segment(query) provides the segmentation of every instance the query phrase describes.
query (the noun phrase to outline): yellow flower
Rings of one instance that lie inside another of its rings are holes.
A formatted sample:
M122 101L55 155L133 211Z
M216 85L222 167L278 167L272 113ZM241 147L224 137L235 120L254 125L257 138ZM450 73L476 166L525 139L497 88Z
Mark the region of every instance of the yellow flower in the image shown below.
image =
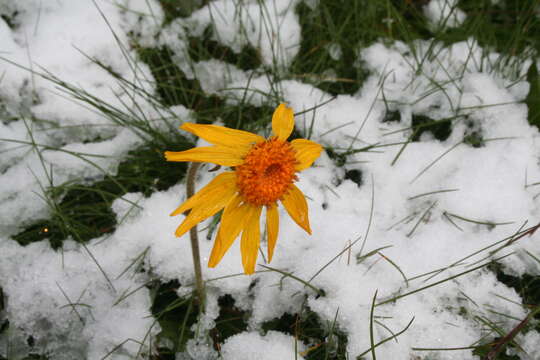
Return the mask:
M254 273L260 241L260 219L262 207L266 206L266 218L268 241L268 261L271 261L278 234L279 218L277 207L278 199L294 221L307 232L311 234L308 216L308 207L304 194L292 183L297 180L296 173L308 168L319 157L322 147L315 142L305 139L287 140L294 128L294 112L283 103L276 108L272 118L272 128L273 136L268 139L253 133L219 126L184 123L180 128L200 137L214 145L207 147L199 147L180 152L165 151L165 156L168 161L210 162L219 165L233 167L233 171L225 172L219 175L173 212L171 216L190 211L175 233L179 238L198 223L224 209L221 219L221 224L210 256L208 267L215 267L241 232L241 250L243 267L246 274Z

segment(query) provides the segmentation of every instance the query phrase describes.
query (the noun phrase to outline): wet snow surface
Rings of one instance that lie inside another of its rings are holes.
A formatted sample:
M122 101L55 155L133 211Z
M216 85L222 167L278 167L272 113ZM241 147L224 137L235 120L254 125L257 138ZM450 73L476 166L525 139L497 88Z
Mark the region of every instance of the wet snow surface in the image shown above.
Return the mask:
M251 276L225 277L242 272L239 245L237 241L215 269L203 268L205 279L225 278L208 283L208 310L200 326L211 329L218 314L217 297L229 293L237 306L249 313L248 330L227 339L220 350L224 359L295 359L295 339L288 334L261 331L262 322L300 311L303 302L325 322L333 323L348 336L348 354L352 359L370 348L369 320L375 292L379 303L480 266L490 259L513 253L500 261L509 275L540 274L540 266L528 253L540 257L540 234L525 237L491 255L502 244L494 244L536 224L540 218L538 203L540 172L540 139L537 129L528 125L525 99L530 85L515 79L526 72L530 63L524 64L520 74L502 74L489 66L498 55L480 48L473 39L443 47L426 41L414 44L415 52L404 43L377 43L357 50L357 63L371 74L356 94L335 97L305 82L286 79L272 85L262 71L247 72L215 59L191 64L186 52L187 36L199 36L213 20L219 35L214 39L238 53L247 43L260 51L262 65L286 76L287 68L299 50L301 33L294 2L282 0L249 1L239 10L230 1L220 0L162 26L164 15L157 1L97 1L101 14L91 1L4 1L0 6L0 127L0 284L6 300L0 319L9 319L9 331L0 334L0 355L12 359L27 354L29 336L38 350L52 359L99 358L128 359L151 351L160 328L151 313L152 298L145 284L150 278L190 285L193 281L188 234L177 240L173 233L180 220L167 215L185 199L184 183L147 197L133 192L115 201L112 207L120 223L112 234L90 240L85 246L69 239L55 252L46 239L23 247L11 238L34 220L51 217L51 209L43 197L44 188L72 181L89 184L113 173L127 152L144 143L144 136L114 123L62 93L52 82L30 72L46 71L127 112L134 100L138 110L150 118L159 116L146 99L130 96L115 78L89 58L100 61L124 78L153 78L146 64L139 62L128 33L145 47L167 46L173 52L173 61L190 78L197 78L206 94L217 94L233 105L243 99L253 105L269 104L266 94L279 87L284 100L298 112L327 103L296 118L297 130L338 153L373 146L369 151L351 152L342 168L324 152L313 167L301 173L297 185L308 198L312 236L307 235L280 209L280 232L272 267L308 281L326 295L320 296L302 283L275 272L261 272ZM413 348L471 347L489 331L478 319L489 319L508 332L527 314L517 293L497 280L494 273L482 268L430 288L375 307L374 342L379 342L411 326L396 339L375 348L381 359L410 359L415 355L438 359L473 359L471 351L417 352ZM448 133L436 137L428 130L405 146L419 117L450 123ZM216 359L218 355L209 344L192 340L178 359ZM523 359L540 357L537 331L516 338L529 355L518 353ZM435 24L450 13L443 1L433 0L425 10ZM212 245L204 223L200 234L203 263L207 261ZM176 105L173 126L195 119L191 111ZM459 26L465 15L453 6L449 26ZM216 174L202 171L196 185L200 188ZM311 344L296 343L297 359L302 359ZM141 82L149 93L155 93L152 81ZM342 49L332 46L332 57L339 58ZM177 293L186 295L191 287L181 286ZM416 71L419 59L423 59L422 71ZM474 147L471 138L482 139Z

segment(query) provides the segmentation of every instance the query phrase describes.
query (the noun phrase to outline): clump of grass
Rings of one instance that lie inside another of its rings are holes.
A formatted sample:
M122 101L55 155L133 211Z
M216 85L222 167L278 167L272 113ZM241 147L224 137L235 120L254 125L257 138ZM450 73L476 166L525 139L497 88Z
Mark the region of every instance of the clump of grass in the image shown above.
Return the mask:
M318 87L332 94L351 94L357 92L368 74L357 62L357 50L366 47L379 40L389 43L397 39L411 45L416 39L428 39L433 35L422 12L422 7L427 2L423 1L402 1L390 0L366 2L359 0L352 0L346 3L329 0L320 0L314 10L302 2L296 8L302 29L302 38L300 50L291 67L292 73L297 77L313 83ZM334 75L328 76L328 71L332 71Z
M519 277L506 274L502 265L498 263L494 263L488 268L497 275L497 280L514 289L521 296L524 306L528 306L528 307L540 305L540 276L536 275L531 275L526 273ZM540 332L540 324L538 324L536 329ZM540 314L535 317L540 320Z
M525 102L528 108L528 120L529 124L535 126L540 130L540 79L537 67L535 62L533 62L530 67L527 73L527 80L530 85L530 89Z
M160 359L174 359L175 353L185 351L187 341L195 336L193 329L198 320L199 312L191 297L182 298L175 294L180 285L176 280L165 283L155 281L149 286L153 297L152 313L161 326L161 331L158 336L158 343L165 344L158 347ZM213 349L219 353L223 342L228 338L247 329L247 313L237 308L231 295L223 295L218 300L220 311L219 315L215 320L215 327L209 330L208 334L213 344Z
M171 281L164 283L157 281L153 281L149 286L152 299L153 299L151 310L153 315L159 323L161 330L157 337L157 343L162 345L158 346L158 350L160 358L168 359L169 358L174 359L175 353L180 352L185 350L186 342L195 335L190 328L197 322L198 314L198 310L191 297L183 298L179 297L175 291L181 286L177 281Z
M116 224L116 218L111 208L112 202L129 192L140 192L145 196L150 196L153 192L165 190L182 179L186 171L186 165L182 163L165 162L162 153L162 149L146 145L140 148L130 151L125 160L120 163L116 176L106 175L103 180L87 185L72 182L47 189L47 200L51 207L52 215L51 219L40 219L12 237L22 245L27 245L33 242L49 239L52 247L56 249L61 247L63 240L69 237L81 243L114 231ZM180 140L171 147L180 150L187 149L190 145L186 139L176 137Z
M244 332L247 328L247 321L249 314L245 311L238 309L235 305L235 301L233 297L229 295L223 295L218 300L218 305L220 309L219 315L215 320L215 327L209 331L210 336L212 339L214 348L219 354L221 349L221 345L231 336Z
M291 66L291 72L301 80L313 82L317 86L323 90L333 94L354 93L359 89L366 75L357 69L354 65L356 54L350 44L345 42L354 25L360 23L354 18L360 14L348 7L331 1L319 1L319 6L313 10L307 5L302 2L298 5L296 10L298 14L302 31L302 39L299 51ZM340 58L333 58L330 52L331 46L338 52L342 52ZM324 72L331 69L335 72L335 76L323 76ZM359 1L352 1L352 7L356 9L359 5Z
M490 352L492 347L492 343L494 343L500 338L494 338L493 341L487 344L481 345L477 347L473 350L472 354L477 356L481 358L482 359L486 359L486 357L489 353ZM517 355L509 355L505 353L501 353L499 354L498 354L496 359L499 360L520 360L520 357Z
M205 95L197 79L188 79L180 68L174 64L172 57L173 53L167 48L156 49L154 48L143 48L139 50L139 55L142 61L148 64L155 79L155 83L160 102L164 106L183 105L188 108L196 110L203 108L212 108L221 104L221 100L217 98L204 96Z
M474 122L470 121L466 115L465 122L467 128L464 135L463 143L464 143L475 148L479 148L485 146L485 142L484 137L482 133L482 130L475 125Z
M273 112L277 99L269 99L268 105L256 106L249 104L246 99L249 94L245 92L244 97L238 104L232 105L227 103L225 97L205 94L197 79L188 79L180 68L174 64L171 51L167 48L157 49L145 48L139 50L141 59L148 64L156 80L156 87L161 103L165 106L182 105L194 111L198 123L212 123L219 119L223 121L225 126L250 131L257 131L264 127ZM238 66L245 66L251 62L255 61L249 50L237 56L225 47L218 47L219 43L208 39L190 38L191 48L189 52L192 61L211 58L215 56L228 57L231 62Z
M357 184L358 188L359 187L363 184L362 176L362 172L360 170L356 169L352 169L345 172L345 174L344 179L348 179L352 181Z
M213 59L223 61L233 65L245 71L250 70L254 70L260 67L262 63L260 55L254 47L250 45L245 45L237 55L230 47L220 44L218 41L212 40L212 27L210 26L205 29L202 37L188 37L189 47L188 53L191 59L196 62L200 61Z
M307 360L344 360L349 358L346 351L347 343L348 342L346 334L339 329L336 319L331 322L324 321L313 311L307 306L303 306L300 312L295 314L284 313L281 317L266 322L262 324L262 329L266 332L272 330L288 334L307 344L307 349L301 354Z
M463 32L463 36L473 35L479 42L481 46L495 49L496 51L505 53L508 56L515 56L528 51L529 47L540 51L540 21L536 13L537 9L537 4L533 1L508 0L496 2L488 0L461 0L458 6L468 15L462 29L456 29L454 33Z
M10 29L16 29L18 26L17 18L20 14L19 11L14 8L10 11L8 11L4 13L0 14L0 18L4 20L4 21ZM6 9L1 9L5 11L10 10L9 7Z
M450 119L444 119L439 121L435 121L426 116L422 115L417 115L413 114L412 119L412 124L413 134L410 141L419 141L421 136L425 132L430 132L437 140L444 141L450 136L452 128L452 124Z
M203 6L207 5L209 0L184 0L180 1L174 0L158 0L165 14L164 25L168 24L173 20L177 18L184 18L190 16L193 12L197 10Z

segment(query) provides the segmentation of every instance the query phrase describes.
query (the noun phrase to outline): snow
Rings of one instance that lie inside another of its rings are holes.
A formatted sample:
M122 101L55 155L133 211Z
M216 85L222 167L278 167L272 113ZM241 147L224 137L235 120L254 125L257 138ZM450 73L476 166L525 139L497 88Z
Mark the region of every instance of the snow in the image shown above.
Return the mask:
M85 357L93 359L101 357L128 339L137 339L141 344L131 341L125 342L117 352L134 356L141 348L143 352L148 352L150 338L146 336L147 332L154 335L159 331L159 326L155 325L149 310L151 305L148 289L143 288L117 304L121 294L125 294L144 282L141 276L115 279L111 284L104 280L104 276L85 250L73 242L64 243L63 254L53 251L46 241L34 243L25 248L12 241L1 239L2 249L2 260L0 264L0 273L10 275L2 280L2 287L7 297L7 317L15 330L13 338L6 339L13 344L2 349L13 349L10 355L17 358L25 353L17 353L23 350L27 335L32 335L37 348L45 352L55 354L56 359L69 359ZM104 242L100 245L87 248L99 261L105 273L114 279L132 259L130 253L124 253L118 243ZM116 256L120 253L128 257L122 260ZM109 255L117 258L118 262L107 259Z
M248 329L227 339L221 346L222 359L301 359L311 345L284 333L262 330L263 323L286 314L296 314L305 304L325 322L333 323L348 337L347 352L352 359L370 348L369 322L374 294L377 303L410 294L374 307L376 343L410 326L399 337L376 348L377 355L384 360L428 356L435 359L474 359L471 350L420 353L412 348L468 347L489 333L478 319L490 319L507 332L528 314L519 295L484 268L464 273L486 262L490 254L517 232L536 224L540 214L538 197L540 135L527 121L528 82L521 80L531 61L515 71L501 72L493 65L499 54L481 48L473 38L445 46L425 39L412 44L379 42L357 50L357 64L370 74L356 94L333 96L309 84L286 78L272 85L266 71L284 74L299 49L301 34L294 2L277 0L235 2L215 0L185 18L178 18L163 26L164 15L158 1L137 0L109 1L86 2L33 0L24 2L10 1L0 4L0 14L15 18L13 28L0 16L0 55L9 61L0 61L0 285L6 297L5 310L0 316L10 319L9 334L0 333L0 355L22 358L29 352L28 337L32 335L37 347L56 359L100 359L116 348L111 358L128 359L151 352L160 327L151 313L152 298L145 282L178 280L178 296L189 294L194 279L188 234L176 239L173 232L182 218L167 215L185 199L184 182L145 198L141 193L128 193L111 205L119 223L114 232L89 241L85 246L68 239L58 252L45 240L22 247L12 237L31 222L51 216L42 189L71 181L88 184L114 173L127 153L148 141L148 134L134 131L64 95L54 83L21 67L47 72L128 113L136 101L140 118L148 118L154 131L176 131L182 121L195 121L195 114L181 105L160 109L137 93L132 97L112 75L87 58L95 58L154 95L151 73L129 45L131 35L143 46L170 47L175 64L190 78L199 80L204 93L224 96L228 104L267 105L277 91L298 113L326 103L295 118L298 131L338 153L373 145L372 150L350 154L342 168L324 152L314 165L300 174L297 185L308 198L313 236L304 233L280 207L280 233L271 267L295 275L287 277L259 266L254 276L234 275L242 272L238 240L215 269L202 267L208 290L207 310L199 325L202 330L212 329L219 314L218 297L228 294L234 298L236 307L248 312ZM192 63L187 54L187 38L200 35L212 24L212 38L238 53L248 44L260 52L262 67L247 72L215 58ZM527 253L540 257L539 233L518 239L492 256L511 255L500 261L510 275L540 274L540 266ZM431 0L423 10L433 26L458 27L466 17L453 1ZM411 134L412 119L420 115L451 122L451 134L442 141L427 133L400 150ZM212 344L203 337L189 340L186 351L176 355L177 359L218 359ZM533 330L516 338L532 358L536 356L539 333ZM206 239L209 220L199 226L202 262L206 265L213 243ZM199 189L219 173L202 166L196 181ZM463 140L474 131L484 139L483 147L474 147ZM332 43L326 47L333 59L340 60L342 48ZM348 170L362 173L360 185L344 177ZM399 113L400 122L384 122L389 111ZM419 292L413 290L456 276ZM130 267L137 259L144 272ZM294 278L309 280L312 288Z
M11 30L4 20L0 18L0 31L2 35L2 56L7 60L0 63L1 82L0 97L7 103L8 115L22 115L20 120L1 125L2 138L10 140L0 143L0 150L8 150L23 142L27 145L7 152L0 166L6 177L17 181L2 181L0 188L1 215L0 230L12 233L20 226L35 218L47 216L48 209L45 202L40 198L41 188L49 186L51 181L48 173L53 166L56 170L52 182L57 185L79 178L97 178L105 176L104 172L113 171L125 154L133 147L142 144L141 135L122 127L64 94L60 95L58 87L47 79L26 69L42 73L46 72L77 88L98 96L103 102L120 109L129 108L130 98L111 75L88 58L93 58L104 63L120 75L129 79L149 77L145 64L138 64L136 73L131 71L128 62L112 33L116 34L120 43L127 44L127 38L117 6L107 1L98 1L99 10L92 2L57 1L44 3L37 1L13 2L0 8L10 17L15 12L15 27ZM155 110L135 93L134 99L148 118L156 117ZM112 28L107 26L99 11L103 12ZM140 86L149 87L139 81ZM28 146L35 142L36 147Z
M230 338L225 342L222 348L222 355L224 360L248 360L256 358L261 360L284 359L297 359L301 360L305 359L294 351L294 345L295 339L291 336L285 335L281 333L273 331L269 331L264 337L255 332L241 333ZM300 342L298 345L299 354L303 350L304 346Z
M342 54L342 50L340 45L337 43L330 43L325 46L329 54L332 59L337 61L337 60L341 59Z
M523 346L524 350L532 357L530 358L538 358L540 355L538 344L540 340L540 334L537 332L530 332L523 336L523 339L519 339L519 343Z
M436 29L440 27L452 28L460 26L465 21L466 15L462 10L457 7L458 1L456 0L431 0L424 8L424 13L432 27Z
M212 38L231 48L234 52L240 52L242 48L248 44L260 51L265 65L280 68L284 68L289 65L299 49L300 41L300 27L294 9L298 1L280 0L274 0L263 2L248 0L243 7L238 2L222 0L218 0L213 2L192 14L187 22L192 28L192 35L201 35L210 24L213 30Z

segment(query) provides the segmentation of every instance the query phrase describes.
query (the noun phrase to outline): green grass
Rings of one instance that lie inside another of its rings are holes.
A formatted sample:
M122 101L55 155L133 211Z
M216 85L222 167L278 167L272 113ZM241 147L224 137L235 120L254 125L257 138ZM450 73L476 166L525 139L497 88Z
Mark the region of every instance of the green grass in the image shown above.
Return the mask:
M209 0L185 0L181 1L173 0L158 0L164 11L165 15L164 25L169 23L176 18L183 18L187 17L197 10L203 5L207 4Z
M218 41L212 40L213 29L209 26L205 31L202 38L196 37L189 37L189 55L192 60L196 62L206 60L215 59L234 65L243 71L254 70L260 67L262 63L260 55L254 47L249 45L244 46L241 51L237 54L227 46L221 45Z
M48 189L47 201L51 208L52 218L38 220L11 237L22 245L47 239L51 242L51 246L56 249L61 247L62 241L69 237L81 243L114 231L117 224L116 218L111 208L112 202L130 192L140 192L147 197L156 191L162 191L179 182L186 173L186 164L165 162L163 158L162 149L149 145L130 151L125 160L120 163L117 174L113 176L107 176L102 180L89 185L72 182ZM177 143L169 149L188 149L192 145L181 137L177 137Z
M507 0L494 4L488 0L463 0L459 2L459 7L467 13L468 17L464 24L466 31L465 35L472 34L479 42L481 46L493 48L497 51L511 56L515 56L528 51L529 47L540 51L540 21L535 13L538 4L534 1ZM453 30L457 33L460 30Z
M527 80L530 85L530 90L525 101L527 105L529 112L528 120L530 124L535 126L540 129L540 79L537 67L535 62L530 67L527 73Z
M356 94L371 73L356 59L358 51L380 40L389 45L395 41L402 41L411 47L419 74L422 70L423 58L415 52L415 40L430 40L447 45L473 38L482 46L501 54L492 66L498 71L518 78L517 71L525 59L536 57L540 47L540 21L536 14L534 1L502 0L495 6L488 0L461 0L458 5L467 15L464 25L453 29L431 29L421 10L427 1L384 0L376 1L354 0L321 0L314 10L301 1L295 10L301 27L300 50L286 73L274 73L274 69L263 66L258 49L246 45L239 54L214 39L211 26L199 37L189 36L188 59L193 62L215 59L225 62L255 75L266 75L272 80L294 79L311 84L333 95ZM69 237L81 242L114 232L117 222L111 209L111 203L129 192L140 192L147 196L166 189L182 180L186 169L184 164L164 162L163 150L183 150L193 145L172 126L168 132L157 130L143 116L110 106L73 85L51 76L50 80L56 83L68 95L79 99L120 126L131 128L145 138L145 145L131 151L121 163L116 173L105 174L101 180L90 183L83 178L55 187L44 185L52 216L26 225L13 239L24 245L48 239L54 248L60 248L64 240ZM171 48L142 48L133 40L139 58L148 65L155 80L156 94L144 94L136 82L118 79L127 88L133 89L149 99L168 121L168 106L182 105L193 111L198 123L213 123L218 117L229 127L253 131L266 130L276 102L283 99L277 90L262 107L250 105L245 100L232 106L224 96L205 94L197 79L189 79L174 62ZM157 279L148 285L153 299L152 313L162 328L157 340L163 339L155 359L174 359L174 353L185 349L186 341L196 335L191 329L197 321L197 314L191 298L180 298L175 291L181 284L174 282L162 283ZM309 345L304 358L311 360L346 359L347 334L335 322L326 322L305 305L297 311L266 322L262 326L263 332L274 330L289 334ZM226 339L245 330L249 313L236 308L233 297L225 295L219 299L220 314L208 336L217 351ZM526 274L521 277L508 276L500 266L492 265L491 269L500 281L516 289L524 300L524 305L540 305L540 277ZM407 131L409 141L419 141L423 132L429 132L438 140L445 141L451 133L454 119L431 119L426 116L415 114ZM540 81L537 68L533 65L526 76L531 85L531 91L525 102L529 108L529 122L540 128ZM165 24L188 15L207 2L160 0L166 15ZM352 149L327 149L327 153L338 166L347 166ZM482 147L486 140L471 126L462 142L474 147ZM495 335L475 346L475 354L487 355L496 341L504 334ZM360 186L364 184L362 171L346 170L344 179L350 179ZM388 110L385 121L401 123L400 113ZM9 327L9 320L0 316L0 335ZM334 46L341 48L341 57L333 58L330 49ZM9 26L16 26L15 17L4 17ZM37 354L28 356L27 360L44 358ZM0 314L3 308L3 295L0 290ZM499 360L516 358L500 354ZM540 331L539 324L530 325ZM435 56L432 50L427 56Z
M158 349L160 358L167 359L169 358L174 359L174 354L180 351L184 351L188 339L193 337L194 333L191 329L192 325L196 323L198 315L196 306L194 306L192 298L180 298L175 292L179 288L180 284L174 280L167 283L162 283L156 281L149 287L153 298L152 313L159 323L162 331L158 335L158 344L166 338L172 346L172 349L165 346Z
M176 66L172 59L172 52L166 48L159 49L141 48L139 52L141 59L149 65L156 82L157 91L161 101L164 106L182 105L196 112L197 122L202 123L213 123L217 118L221 118L225 125L229 127L251 131L257 131L267 124L273 111L271 99L268 105L259 107L248 104L245 100L237 105L228 105L225 98L214 95L208 95L204 93L197 79L188 79L181 69ZM231 54L232 50L222 45L216 50L215 41L191 38L190 43L194 44L190 53L193 59L210 59L209 55L215 53L215 55ZM241 66L244 61L244 57L232 57L236 62L232 64Z
M295 314L286 313L280 317L262 324L262 328L264 332L271 330L281 332L292 336L306 344L307 348L302 354L306 360L322 359L333 360L343 360L348 359L346 348L348 340L346 334L340 330L335 320L331 322L324 321L314 312L307 306L303 305L299 312Z

